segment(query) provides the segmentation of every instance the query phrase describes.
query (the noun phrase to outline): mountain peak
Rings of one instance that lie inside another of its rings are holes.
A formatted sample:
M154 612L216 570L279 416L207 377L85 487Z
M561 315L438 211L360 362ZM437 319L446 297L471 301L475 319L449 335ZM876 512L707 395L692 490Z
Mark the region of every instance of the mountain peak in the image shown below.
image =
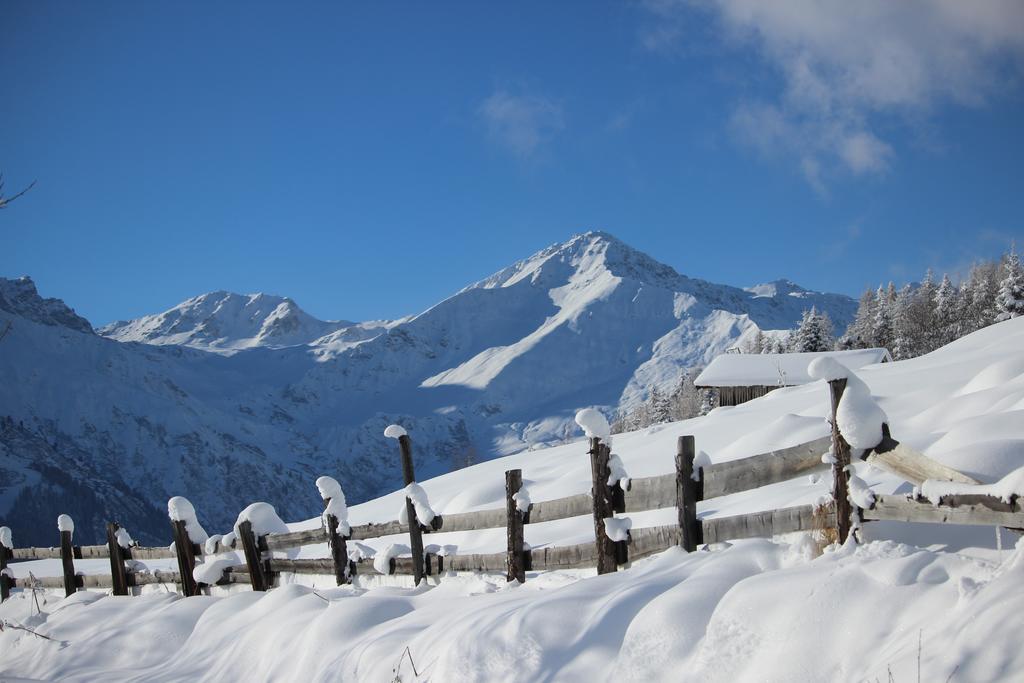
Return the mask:
M606 271L617 277L668 288L675 286L683 277L669 266L659 262L609 233L602 231L588 231L572 235L567 241L554 244L472 285L466 289L510 287L526 280L535 285L551 288L563 285L575 275Z
M44 298L39 295L34 282L28 275L13 279L0 278L0 309L44 325L65 327L80 332L92 334L94 329L86 319L78 315L60 299L52 298Z
M745 288L745 291L749 292L756 297L770 297L787 296L802 297L813 292L795 283L788 279L782 278L766 283L764 283Z
M290 298L265 293L239 294L222 289L193 297L162 313L127 321L118 321L99 329L100 334L121 341L134 341L160 345L175 344L222 352L230 352L260 346L276 348L304 344L354 324L347 321L322 321L306 313Z

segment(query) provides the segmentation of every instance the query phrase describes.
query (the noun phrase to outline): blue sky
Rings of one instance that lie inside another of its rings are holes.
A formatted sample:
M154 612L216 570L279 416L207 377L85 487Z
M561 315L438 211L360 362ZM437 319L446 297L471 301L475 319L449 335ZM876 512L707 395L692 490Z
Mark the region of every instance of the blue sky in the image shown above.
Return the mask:
M785 276L809 288L857 294L865 285L918 278L926 267L954 271L1024 241L1024 92L1024 5L999 2L868 1L830 12L806 0L655 0L650 2L384 3L41 3L5 2L0 20L0 55L6 87L0 114L0 161L9 193L36 179L33 191L0 212L0 276L32 275L44 295L61 297L96 324L161 311L192 295L216 289L284 294L320 318L381 319L417 312L519 258L586 229L604 229L688 275L744 286Z

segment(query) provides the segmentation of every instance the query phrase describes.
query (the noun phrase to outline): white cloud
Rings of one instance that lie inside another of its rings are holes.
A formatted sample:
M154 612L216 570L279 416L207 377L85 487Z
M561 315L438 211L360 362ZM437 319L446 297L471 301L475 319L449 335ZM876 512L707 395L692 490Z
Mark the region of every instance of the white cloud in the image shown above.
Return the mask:
M920 122L941 105L983 106L1014 85L1024 68L1024 3L1019 0L659 0L647 6L658 22L674 27L681 21L696 19L695 8L714 17L720 39L732 47L751 47L782 77L778 93L741 102L731 120L737 136L760 152L793 157L812 184L820 184L822 175L840 170L857 175L885 173L894 158L893 148L880 131L880 121Z
M545 97L531 94L514 95L504 90L494 92L478 106L478 113L486 123L491 138L521 158L531 158L543 143L564 128L564 115L561 105Z

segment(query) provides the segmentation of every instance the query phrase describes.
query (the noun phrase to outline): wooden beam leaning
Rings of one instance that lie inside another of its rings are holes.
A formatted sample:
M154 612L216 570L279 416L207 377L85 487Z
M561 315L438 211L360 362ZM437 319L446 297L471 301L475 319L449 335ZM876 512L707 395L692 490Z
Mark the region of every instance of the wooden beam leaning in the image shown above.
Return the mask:
M522 487L522 470L517 469L505 471L506 493L506 506L507 520L506 524L507 536L507 581L525 582L524 543L524 533L523 512L519 510L517 501L515 497Z
M702 497L701 475L698 470L697 480L694 479L695 439L690 434L677 438L677 453L675 457L676 469L676 503L680 536L680 546L688 552L694 552L703 541L703 531L696 514L696 504Z
M832 471L833 479L832 494L836 516L836 526L839 545L845 543L851 530L853 509L849 500L849 480L847 468L851 462L850 447L840 432L837 420L837 410L847 383L846 377L828 381L830 391L832 436Z
M248 571L250 576L250 583L253 591L266 591L269 586L265 572L258 540L252 530L252 525L249 520L245 520L238 525L238 537L241 541Z
M74 548L72 542L72 530L62 530L60 533L60 541L63 581L66 597L74 594L77 590L77 586L76 573L74 565Z
M604 520L614 515L609 484L610 470L608 464L610 456L610 449L603 445L599 437L592 437L590 441L591 447L589 452L592 468L592 508L595 531L595 544L598 574L615 572L617 568L614 542L607 536Z
M417 518L414 504L410 498L406 495L406 507L408 526L414 571L414 580L417 586L424 575L424 552L421 527ZM400 448L404 481L406 486L415 482L415 478L412 455L411 440L407 434L402 434L398 439Z
M863 459L874 467L895 475L916 486L921 486L924 481L929 479L979 485L979 481L954 469L944 465L914 450L907 445L892 438L887 424L883 424L883 438L880 444L863 455Z
M175 550L183 596L188 598L199 594L194 575L196 549L188 534L185 521L179 520L171 520Z
M118 539L118 532L120 528L117 522L108 522L106 529L110 560L112 589L114 596L124 596L129 595L127 577L127 571L125 565L125 559L130 557L130 549L125 549L120 546Z

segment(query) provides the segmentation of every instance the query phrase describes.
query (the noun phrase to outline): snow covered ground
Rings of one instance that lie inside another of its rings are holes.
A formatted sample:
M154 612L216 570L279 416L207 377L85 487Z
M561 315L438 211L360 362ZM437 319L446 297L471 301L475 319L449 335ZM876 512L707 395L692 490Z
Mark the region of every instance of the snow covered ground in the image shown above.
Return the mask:
M1014 680L1024 671L1024 649L1020 648L1024 546L1013 549L1016 536L1004 531L1000 551L995 529L871 522L865 546L833 550L815 558L806 536L740 542L688 555L673 549L624 571L596 578L592 572L530 573L524 585L506 585L503 577L461 575L415 589L397 577L361 580L353 587L334 588L329 578L280 587L262 596L239 590L183 600L155 588L138 597L117 598L90 591L65 600L50 594L40 617L24 593L0 606L0 618L49 636L53 641L7 627L0 636L0 674L31 679L103 680L390 680L406 646L421 675L415 677L407 657L400 671L402 681L747 680L790 681L915 679L945 681ZM989 327L923 358L866 368L858 372L889 417L893 435L935 459L988 483L1024 464L1024 319ZM691 433L713 463L815 439L827 433L828 390L820 383L776 391L762 399L701 418L614 437L613 449L631 478L672 472L676 437ZM504 505L504 470L518 467L534 502L589 490L589 462L584 441L510 456L422 482L432 508L441 514ZM813 475L700 504L699 515L716 516L809 503L828 492L828 477ZM590 517L526 526L526 540L532 547L588 541L593 531ZM427 535L425 543L453 546L458 553L502 551L505 530ZM351 524L396 519L403 500L398 491L348 510ZM862 465L858 473L878 493L908 491L907 484ZM674 509L630 515L634 528L672 522ZM14 565L16 576L55 574L53 561ZM77 563L85 571L107 573L110 565L103 560ZM404 537L359 542L378 551ZM326 548L306 547L302 556L326 556ZM320 524L316 518L289 526L300 528ZM311 479L308 496L319 496Z

